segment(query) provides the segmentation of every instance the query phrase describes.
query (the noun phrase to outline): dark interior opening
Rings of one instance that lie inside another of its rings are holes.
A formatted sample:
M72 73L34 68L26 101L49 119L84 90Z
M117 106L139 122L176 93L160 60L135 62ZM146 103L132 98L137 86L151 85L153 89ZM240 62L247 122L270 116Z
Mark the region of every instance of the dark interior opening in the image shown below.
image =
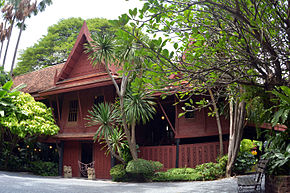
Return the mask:
M93 144L91 143L82 143L81 146L81 162L87 164L92 162L93 156Z
M143 125L141 124L137 125L136 130L136 140L138 145L143 146L152 146L165 145L169 145L174 144L175 141L174 136L175 138L174 133L169 124L162 110L159 105L155 105L156 110L156 114L154 116L153 120L150 120L147 124ZM173 127L175 127L175 108L172 104L174 103L162 103L162 106Z

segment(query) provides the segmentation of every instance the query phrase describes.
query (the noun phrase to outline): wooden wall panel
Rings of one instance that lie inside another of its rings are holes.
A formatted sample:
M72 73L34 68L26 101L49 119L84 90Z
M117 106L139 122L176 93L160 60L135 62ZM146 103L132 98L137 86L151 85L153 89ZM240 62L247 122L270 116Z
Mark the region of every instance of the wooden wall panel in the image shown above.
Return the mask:
M210 143L206 143L188 144L179 146L179 167L189 167L193 168L197 165L209 162L216 162L216 159L219 153L219 142L212 142ZM140 147L139 157L147 160L160 161L164 166L164 171L171 168L175 168L176 158L176 146L147 146L145 147ZM225 154L227 153L228 141L224 141L224 150Z
M95 162L95 172L96 178L103 179L109 179L111 178L110 174L111 164L111 159L110 155L105 155L105 149L102 149L101 151L102 146L100 144L94 143L93 154L94 159L93 159Z
M88 58L87 54L82 54L78 59L76 62L73 66L73 68L70 73L68 78L73 78L86 75L92 74L100 72L105 72L105 69L103 65L98 65L95 67L93 67Z
M72 168L72 176L75 177L80 177L80 174L78 165L78 161L80 158L80 143L77 141L65 141L64 144L63 165L64 167L64 165L71 166Z
M180 145L179 160L179 167L189 167L193 168L197 165L209 162L216 162L216 159L219 154L219 142L213 142L209 143L204 143L192 144ZM223 142L224 146L224 151L225 155L227 153L228 141L224 141L226 142Z
M139 148L140 152L139 153L139 157L143 159L157 161L161 162L164 166L164 170L165 170L176 167L175 166L176 160L176 146L152 146L148 147L141 147Z
M61 121L61 133L85 133L87 132L92 133L96 131L97 127L87 127L87 123L88 121L84 119L87 118L88 112L88 110L91 110L93 105L94 99L95 96L99 96L101 95L105 97L105 101L110 102L112 102L114 97L114 89L113 85L109 86L97 88L82 90L75 92L64 93L63 95L64 99L62 107L62 117L60 123ZM69 101L74 100L78 100L79 97L80 101L80 105L78 111L78 121L76 122L68 122L69 105ZM79 113L82 112L82 115Z
M175 138L185 138L204 137L209 136L218 135L218 131L217 127L216 118L214 117L209 117L208 115L208 111L207 109L203 109L200 111L195 111L194 114L194 118L185 118L185 116L183 116L179 118L176 117L175 125L177 133L176 132ZM221 122L223 130L223 134L228 134L229 132L229 120L227 120L223 117L221 117ZM183 112L182 108L181 110L182 105L177 105L176 109L177 113L176 112L177 116L178 114Z

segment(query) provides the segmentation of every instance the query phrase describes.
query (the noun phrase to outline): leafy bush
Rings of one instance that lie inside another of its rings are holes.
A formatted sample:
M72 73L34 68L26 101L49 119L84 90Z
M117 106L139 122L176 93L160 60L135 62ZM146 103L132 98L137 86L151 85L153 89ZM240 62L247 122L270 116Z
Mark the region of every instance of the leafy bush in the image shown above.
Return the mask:
M268 145L266 147L265 153L263 156L264 159L268 159L269 161L267 165L267 172L271 175L289 175L290 167L290 153L289 132L289 127L286 131L279 133L275 133L270 137L268 141Z
M240 152L249 152L254 148L256 147L253 141L249 139L244 139L241 141L240 148Z
M130 175L131 178L136 180L137 181L147 181L151 180L153 176L156 171L161 169L164 166L159 162L155 162L142 159L137 159L139 160L131 160L128 164L126 168L126 172Z
M240 146L240 150L235 163L234 165L233 172L237 174L243 174L247 171L251 170L253 166L257 163L257 159L251 152L254 147L256 147L255 143L251 140L247 139L243 139L241 142Z
M57 164L53 162L33 161L35 162L31 162L30 171L35 174L37 175L46 176L57 176L58 174L58 164Z
M149 160L149 161L152 165L154 172L158 171L162 169L163 169L163 164L158 161L153 161Z
M257 163L257 160L254 155L253 155L249 152L240 152L238 156L234 165L233 172L237 174L243 174L247 171L251 170L253 166Z
M216 179L225 175L226 166L227 162L227 156L217 159L217 163L212 163L212 162L199 165L196 166L196 168L174 168L170 169L165 172L157 172L153 178L153 181L191 181L208 180L212 180Z
M110 173L111 177L112 175L112 180L115 181L126 181L128 180L128 176L126 170L126 166L122 164L118 164L111 168Z

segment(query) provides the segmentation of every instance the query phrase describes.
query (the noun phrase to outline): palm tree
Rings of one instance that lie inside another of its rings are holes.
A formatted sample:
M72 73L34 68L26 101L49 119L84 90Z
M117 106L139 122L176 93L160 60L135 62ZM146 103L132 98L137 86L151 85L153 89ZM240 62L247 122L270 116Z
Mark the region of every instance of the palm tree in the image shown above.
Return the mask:
M34 15L37 15L39 11L41 12L45 10L46 6L52 4L52 1L50 0L42 0L37 6L37 2L35 0L35 2L31 4L31 0L21 0L21 1L15 14L17 20L19 21L18 26L20 26L19 34L18 37L14 52L14 54L11 66L10 75L12 76L14 66L16 58L18 48L19 44L23 29L24 29L25 23L26 18L31 16L31 13L34 13ZM4 62L3 65L4 67Z
M101 103L98 105L94 105L92 109L88 111L89 113L87 120L89 121L87 126L98 126L98 128L95 134L94 138L95 142L97 139L100 143L101 140L105 140L107 146L112 155L117 158L117 159L123 163L125 163L125 162L121 156L121 142L123 139L122 135L118 135L120 134L118 130L119 129L116 129L119 123L119 119L120 115L119 115L117 110L112 103Z
M13 16L13 5L11 4L7 4L2 8L1 12L2 11L5 22L3 27L3 23L1 23L1 34L0 39L1 43L0 54L0 60L1 58L2 52L5 39L8 39L10 35L11 26L8 27L8 29L6 29L7 25L8 22L12 20Z
M2 66L4 67L5 65L7 55L10 42L10 40L14 24L16 18L16 14L18 7L20 3L20 0L9 0L8 3L8 4L12 6L13 11L10 16L12 17L7 18L10 24L10 27L8 29L7 36L7 40L6 47L3 60Z
M17 41L15 48L13 57L11 66L10 75L11 76L12 76L13 70L14 65L20 40L25 24L25 22L26 18L30 16L32 12L35 12L36 10L36 2L35 2L32 4L30 4L30 0L22 0L19 5L19 7L16 12L16 19L20 22L16 25L20 26L20 28Z

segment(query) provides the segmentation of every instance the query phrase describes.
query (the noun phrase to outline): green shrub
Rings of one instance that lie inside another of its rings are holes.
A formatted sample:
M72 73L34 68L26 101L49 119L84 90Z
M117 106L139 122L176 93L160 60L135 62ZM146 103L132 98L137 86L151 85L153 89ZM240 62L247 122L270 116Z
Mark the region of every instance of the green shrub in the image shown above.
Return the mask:
M151 163L153 167L154 171L154 172L159 171L162 169L163 169L163 164L158 161L152 161L150 160Z
M115 181L126 181L128 180L128 176L125 167L126 169L126 166L122 164L118 164L111 168L110 173L111 177L112 175L112 180Z
M255 144L252 140L248 139L243 139L240 144L240 152L251 152L251 150L255 147L257 146Z
M195 169L191 168L173 168L168 170L167 171L167 172L174 175L183 174L191 174L196 173Z
M237 174L243 174L247 171L251 170L253 166L257 163L257 160L254 155L253 155L249 152L242 152L241 154L240 152L237 158L233 168L233 172Z
M151 180L154 174L157 170L161 170L160 169L161 164L163 168L163 165L160 163L155 162L142 159L137 159L139 160L131 160L128 164L126 168L126 172L130 175L131 179L133 179L137 181L147 181Z
M222 158L218 159L217 158L217 163L212 163L212 162L199 165L196 166L196 168L174 168L170 169L165 172L159 172L154 175L153 180L154 181L160 181L158 182L165 181L190 181L209 180L213 180L224 176L225 174L226 167L227 161L227 156L223 156Z
M57 176L58 174L58 164L57 164L53 162L33 161L35 162L31 162L30 171L35 174L37 175L46 176Z
M197 173L190 173L192 174L184 173L180 173L176 171L170 172L166 171L168 172L157 172L152 179L152 180L157 182L174 181L198 181L203 179L201 175ZM184 171L184 168L177 168L179 169L183 169ZM188 169L190 168L185 168ZM192 169L191 167L190 169Z

